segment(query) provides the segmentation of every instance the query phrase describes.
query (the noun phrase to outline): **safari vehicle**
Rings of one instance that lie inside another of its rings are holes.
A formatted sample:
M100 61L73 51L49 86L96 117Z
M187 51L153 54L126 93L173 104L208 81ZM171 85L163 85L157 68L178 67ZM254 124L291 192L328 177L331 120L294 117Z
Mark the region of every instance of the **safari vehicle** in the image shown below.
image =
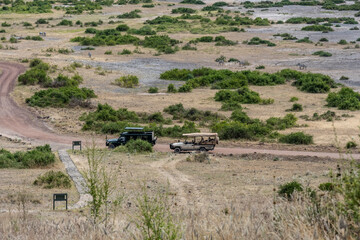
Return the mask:
M216 143L217 145L219 141L218 134L216 133L190 133L188 134L183 134L184 137L186 137L185 141L181 142L179 141L175 143L171 143L170 145L170 149L174 150L175 154L184 151L207 151L214 150ZM191 140L188 139L190 138Z
M114 148L121 145L125 145L129 140L135 139L133 140L140 139L146 141L154 145L156 144L157 137L154 136L154 132L152 131L144 131L144 129L140 127L127 127L124 129L128 131L121 133L120 137L119 138L111 139L107 139L106 137L106 145L110 148Z

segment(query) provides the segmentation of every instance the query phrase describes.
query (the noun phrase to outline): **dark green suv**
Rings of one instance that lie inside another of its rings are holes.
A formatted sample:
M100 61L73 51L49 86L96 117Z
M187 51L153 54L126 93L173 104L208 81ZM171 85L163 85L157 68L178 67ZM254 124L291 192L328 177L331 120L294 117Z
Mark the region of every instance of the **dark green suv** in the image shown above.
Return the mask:
M121 133L121 134L119 138L111 139L106 139L106 145L110 148L114 148L121 145L125 145L126 143L132 139L137 140L135 139L140 139L148 142L155 146L157 138L157 137L154 136L154 132L152 131L144 131L143 128L135 127L127 127L124 129L128 131Z

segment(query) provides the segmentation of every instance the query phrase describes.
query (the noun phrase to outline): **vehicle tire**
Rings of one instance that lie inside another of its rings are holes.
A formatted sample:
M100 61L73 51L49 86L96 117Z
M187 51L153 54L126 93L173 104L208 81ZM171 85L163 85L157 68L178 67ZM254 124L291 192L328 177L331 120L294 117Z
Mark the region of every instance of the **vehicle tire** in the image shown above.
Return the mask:
M116 147L112 144L110 144L109 147L109 149L114 149Z
M208 150L206 148L202 147L200 149L201 152L206 152Z
M179 148L175 148L174 151L174 153L180 153L181 151L181 149Z

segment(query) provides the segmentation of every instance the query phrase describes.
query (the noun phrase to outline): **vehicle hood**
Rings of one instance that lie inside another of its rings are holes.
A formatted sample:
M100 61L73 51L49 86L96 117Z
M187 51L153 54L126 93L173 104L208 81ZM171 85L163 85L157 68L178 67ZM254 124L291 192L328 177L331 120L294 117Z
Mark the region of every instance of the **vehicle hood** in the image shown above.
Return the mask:
M119 140L115 138L116 139L108 139L105 141L110 142L117 142Z
M182 142L176 142L171 144L173 146L182 146L185 144Z

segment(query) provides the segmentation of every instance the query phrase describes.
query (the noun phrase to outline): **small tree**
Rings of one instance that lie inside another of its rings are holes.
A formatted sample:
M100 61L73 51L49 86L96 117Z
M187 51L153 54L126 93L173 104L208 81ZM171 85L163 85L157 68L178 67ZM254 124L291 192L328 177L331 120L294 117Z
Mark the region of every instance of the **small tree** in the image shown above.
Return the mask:
M95 225L99 222L100 217L104 207L105 207L105 221L107 221L108 214L107 212L109 200L110 195L114 189L115 185L116 177L114 176L115 170L114 172L110 172L106 169L104 159L104 153L96 149L95 143L93 143L91 147L86 150L86 154L89 166L88 170L84 172L84 176L86 181L87 193L91 195L92 199L90 203L90 210L93 221Z

